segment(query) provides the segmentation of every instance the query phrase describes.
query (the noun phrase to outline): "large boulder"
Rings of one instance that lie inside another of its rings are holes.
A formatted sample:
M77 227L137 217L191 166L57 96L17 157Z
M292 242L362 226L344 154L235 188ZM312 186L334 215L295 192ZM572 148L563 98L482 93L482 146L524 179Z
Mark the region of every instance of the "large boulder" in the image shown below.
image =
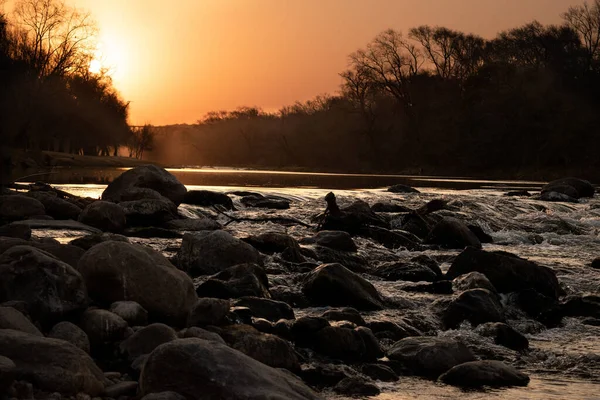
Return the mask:
M339 264L323 264L307 275L302 288L304 294L308 297L310 301L317 305L342 306L349 306L354 307L360 310L377 310L383 308L383 301L380 295L374 286L368 281Z
M81 392L94 396L100 395L104 389L104 375L91 358L84 351L65 341L61 340L41 337L12 330L0 330L0 354L11 359L15 363L17 379L31 382L37 388L47 392L55 392L74 395Z
M121 350L127 354L129 360L132 361L143 355L149 354L157 347L162 344L178 339L177 333L169 326L159 323L155 323L141 329L136 332L121 343Z
M562 292L556 275L552 269L544 267L509 253L501 252L488 252L472 248L467 248L454 260L446 275L448 279L453 279L461 275L476 271L485 275L496 289L500 293L516 292L528 289L533 289L542 294L554 298L558 298Z
M67 321L63 321L53 326L48 335L49 338L60 339L68 342L79 348L89 354L90 352L90 342L88 337L86 333L80 328L76 325Z
M472 325L477 325L488 322L504 322L503 308L496 295L486 289L471 289L461 293L457 298L452 300L449 304L445 304L440 312L442 321L447 328L457 328L461 322L468 320Z
M102 195L102 199L107 201L118 202L124 201L123 194L133 188L145 188L154 190L177 205L182 202L187 191L184 185L179 182L177 178L164 169L153 165L146 165L131 169L125 172L107 186Z
M123 210L126 216L127 224L130 226L161 226L168 222L177 218L177 206L171 201L165 198L161 199L146 199L122 202L118 204Z
M135 301L148 311L151 318L163 321L183 322L196 302L197 298L191 279L183 272L174 267L166 258L159 253L149 248L139 245L121 242L108 241L97 245L86 252L79 262L79 270L84 278L90 294L92 298L107 305L117 301L128 300Z
M38 243L34 242L30 245L36 248L47 252L51 254L58 259L70 265L75 268L77 268L78 262L85 252L84 250L78 247L69 244L47 243L42 242Z
M595 189L589 181L570 177L555 180L550 182L542 187L542 193L551 192L560 193L576 199L584 197L594 197Z
M199 297L210 297L227 299L248 296L270 298L268 278L263 268L256 264L241 264L226 269L211 277L206 281L199 285L196 291Z
M280 399L295 400L315 400L321 398L297 378L289 373L270 367L232 348L213 342L200 339L191 338L177 340L161 345L151 353L146 362L140 378L140 393L144 395L155 392L175 391L190 399L225 399L248 400Z
M42 337L43 335L36 326L19 311L17 309L10 307L0 307L0 329L10 329L19 331Z
M476 360L475 356L471 350L463 344L454 340L435 337L422 336L420 337L409 337L396 342L388 352L387 357L391 360L399 362L412 373L419 376L432 377L437 377L451 368L457 365Z
M111 304L110 309L111 312L121 317L127 322L129 326L144 326L148 324L148 313L139 303L132 301L118 301Z
M177 256L178 258L178 266L193 276L215 274L237 264L252 263L262 264L261 260L260 253L252 246L239 239L235 238L227 232L220 230L210 232L190 233L184 235L180 251Z
M490 360L483 360L481 361L473 361L464 363L453 367L438 378L443 382L451 385L470 388L488 386L496 387L513 386L527 386L530 380L528 376L520 372L513 367L506 364L500 361Z
M231 198L226 194L223 193L205 190L191 190L186 193L183 200L183 203L188 204L202 206L207 207L215 205L219 205L224 207L229 210L234 209L233 202Z
M125 229L126 223L126 218L125 211L119 206L113 203L105 201L97 201L84 208L79 217L79 221L83 223L94 227L106 232L119 233Z
M476 248L481 248L482 246L480 241L474 233L461 221L455 218L445 217L435 225L431 231L426 241L431 244L436 244L445 248L456 249L463 249L469 246Z
M69 265L59 260L47 252L28 246L15 246L5 251L0 257L0 302L18 300L26 302L31 318L44 324L55 322L69 316L70 314L84 310L87 306L88 300L86 286L82 277L79 272Z
M0 220L5 220L10 221L19 220L35 216L45 215L45 207L40 201L23 195L2 195L0 198Z

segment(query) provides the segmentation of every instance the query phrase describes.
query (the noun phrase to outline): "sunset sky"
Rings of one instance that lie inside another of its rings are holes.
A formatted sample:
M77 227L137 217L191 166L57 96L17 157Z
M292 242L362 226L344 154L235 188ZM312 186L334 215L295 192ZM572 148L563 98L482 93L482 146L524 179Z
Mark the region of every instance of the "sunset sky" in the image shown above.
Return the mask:
M154 124L193 123L210 110L232 109L240 105L257 106L269 111L325 93L333 93L338 89L340 81L338 74L346 68L348 54L365 45L382 30L392 28L406 32L409 28L423 24L438 25L491 37L498 32L536 19L543 23L558 23L561 15L571 4L582 4L582 0L269 0L66 0L71 4L90 11L100 27L102 62L112 67L115 84L125 99L131 101L131 119L134 124L150 123Z

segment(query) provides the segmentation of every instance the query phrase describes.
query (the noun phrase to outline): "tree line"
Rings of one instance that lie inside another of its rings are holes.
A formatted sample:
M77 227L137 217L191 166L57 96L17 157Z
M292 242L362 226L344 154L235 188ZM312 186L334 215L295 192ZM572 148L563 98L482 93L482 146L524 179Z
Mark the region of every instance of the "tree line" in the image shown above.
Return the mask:
M63 0L17 0L10 14L0 12L0 135L3 139L1 146L31 151L49 150L88 155L117 155L121 146L134 147L137 154L141 154L139 139L143 136L140 130L131 129L128 124L129 104L123 100L112 84L109 72L105 69L92 72L90 66L95 52L97 29L90 15L65 4Z
M350 55L348 69L340 74L342 82L339 94L318 97L310 101L283 108L276 113L266 113L255 107L245 107L232 111L210 112L195 125L161 127L157 139L161 144L151 156L168 162L173 154L178 154L178 164L224 165L362 172L406 172L500 176L540 176L572 172L595 176L599 161L596 148L600 123L600 0L569 8L562 16L563 24L544 25L536 21L501 33L491 40L443 27L420 26L404 32L392 29L382 32L366 46Z

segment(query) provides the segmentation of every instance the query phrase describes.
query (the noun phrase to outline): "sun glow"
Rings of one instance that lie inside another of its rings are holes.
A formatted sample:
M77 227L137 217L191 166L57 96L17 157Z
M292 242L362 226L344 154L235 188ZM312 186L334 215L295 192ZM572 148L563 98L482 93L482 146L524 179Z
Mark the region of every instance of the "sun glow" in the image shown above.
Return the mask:
M92 73L104 73L110 76L116 81L121 81L127 76L128 58L128 53L123 45L121 41L108 35L102 35L99 39L92 59L89 65L89 71Z

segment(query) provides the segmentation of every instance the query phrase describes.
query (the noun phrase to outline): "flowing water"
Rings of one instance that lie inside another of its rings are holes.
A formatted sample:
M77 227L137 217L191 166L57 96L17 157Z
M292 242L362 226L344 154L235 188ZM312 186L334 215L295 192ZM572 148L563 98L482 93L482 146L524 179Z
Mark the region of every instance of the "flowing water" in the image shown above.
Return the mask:
M316 174L276 173L229 170L200 171L176 170L175 174L191 189L206 189L227 192L241 189L282 197L291 201L290 210L269 211L244 208L236 195L231 195L238 210L229 215L247 217L282 216L295 218L310 223L312 218L324 210L324 195L333 188L341 207L359 198L370 203L389 201L415 208L434 198L449 199L449 211L441 211L480 226L494 238L494 244L484 245L484 250L505 250L553 268L567 294L600 294L600 270L591 269L589 263L600 254L600 197L583 200L578 204L550 203L523 197L507 197L502 194L509 188L539 189L540 182L506 182L414 177ZM490 358L505 360L531 375L529 387L497 390L466 391L418 378L401 377L399 382L381 384L380 400L421 399L600 399L600 328L583 324L580 318L566 318L562 327L547 330L540 324L527 318L519 309L511 308L509 299L504 297L510 324L527 335L530 342L530 352L523 354L498 346L474 333L468 324L461 325L460 329L440 332L441 336L457 338L481 349ZM402 291L408 283L382 281L369 275L369 280L386 296L403 307L363 314L366 320L406 318L424 323L434 318L429 305L442 296ZM357 238L359 253L372 262L409 259L419 254L426 254L436 259L444 272L458 251L439 251L409 252L405 250L390 250L369 240ZM314 234L313 230L300 226L284 226L273 223L232 222L224 228L236 236L242 237L269 231L285 232L298 239ZM298 275L287 273L271 256L266 263L271 281L298 286ZM74 194L98 198L105 185L72 183L56 186ZM180 245L181 239L132 239L172 256ZM189 217L209 214L224 224L232 220L207 208L182 205L179 213ZM407 183L420 186L421 194L392 194L381 188L394 183ZM40 230L35 235L54 237L64 243L81 234L77 232ZM323 308L295 309L297 315L321 315ZM245 178L254 187L242 186ZM108 181L115 175L102 174Z

